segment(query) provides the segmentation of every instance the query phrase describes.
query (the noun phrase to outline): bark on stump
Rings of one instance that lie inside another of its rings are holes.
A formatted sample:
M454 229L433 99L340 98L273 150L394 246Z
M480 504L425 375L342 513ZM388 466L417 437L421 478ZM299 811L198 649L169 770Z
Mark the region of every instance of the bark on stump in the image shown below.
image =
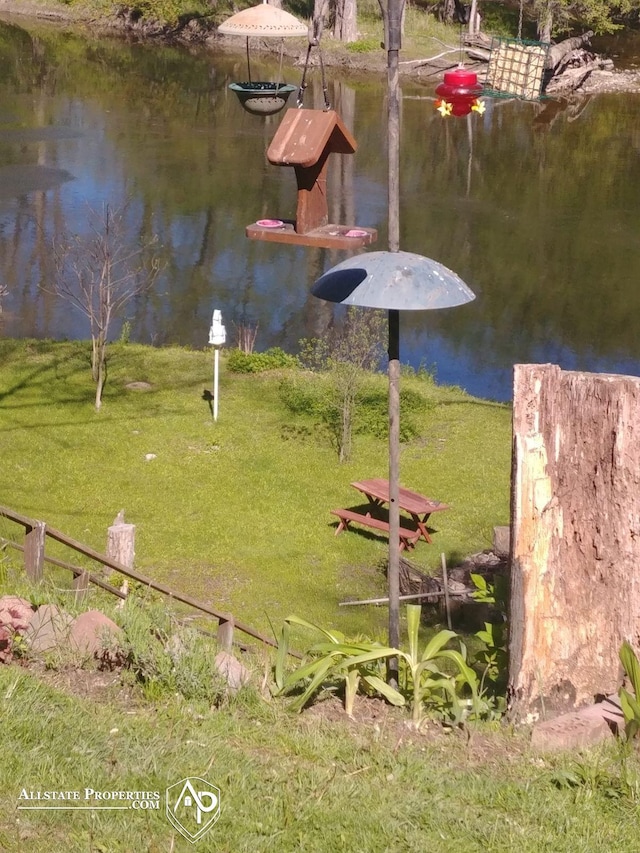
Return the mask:
M128 568L133 568L135 555L135 525L131 524L125 523L124 510L120 510L113 523L108 529L107 545L106 552L107 556ZM112 571L108 569L105 573L105 577L109 577Z
M621 677L618 650L626 638L636 649L640 648L640 379L634 377L561 371L556 365L515 365L514 386L512 496L512 570L510 620L509 702L511 717L517 721L551 717L593 701L596 696L616 693Z

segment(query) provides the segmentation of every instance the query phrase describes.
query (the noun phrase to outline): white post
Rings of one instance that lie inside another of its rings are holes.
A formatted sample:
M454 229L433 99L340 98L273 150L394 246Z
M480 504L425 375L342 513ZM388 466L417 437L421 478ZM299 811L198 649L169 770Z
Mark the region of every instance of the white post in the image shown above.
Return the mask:
M217 345L214 349L214 388L213 413L214 421L217 421L218 413L218 387L219 365L219 348Z
M219 366L219 348L226 342L226 331L222 322L222 318L220 310L213 310L212 324L210 328L209 339L209 344L214 346L214 377L213 400L213 413L214 421L217 421L218 413L218 388Z

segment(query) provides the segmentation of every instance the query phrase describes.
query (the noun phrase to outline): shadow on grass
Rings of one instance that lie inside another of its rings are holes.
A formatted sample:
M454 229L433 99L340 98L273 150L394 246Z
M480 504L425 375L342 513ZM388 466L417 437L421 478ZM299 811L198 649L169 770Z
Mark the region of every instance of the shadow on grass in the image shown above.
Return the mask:
M463 400L446 400L438 401L437 406L475 406L486 407L505 410L510 410L512 407L512 402L503 402L470 397L469 399Z
M367 502L346 508L345 511L356 513L361 516L367 516L387 524L389 523L388 509ZM372 541L387 542L388 538L386 531L377 532L367 529L365 521L351 520L347 524L353 524L358 526L345 526L341 532L355 532ZM400 521L401 530L413 533L417 532L417 525L402 515ZM342 522L331 522L330 526L336 531ZM429 534L437 533L437 529L427 525L427 530ZM414 548L409 549L403 549L403 553L412 553ZM418 539L415 544L417 544L424 540Z

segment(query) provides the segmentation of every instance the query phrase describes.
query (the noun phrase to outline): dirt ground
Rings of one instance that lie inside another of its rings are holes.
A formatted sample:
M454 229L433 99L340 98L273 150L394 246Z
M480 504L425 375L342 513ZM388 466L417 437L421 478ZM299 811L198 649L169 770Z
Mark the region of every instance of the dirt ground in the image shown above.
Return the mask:
M469 766L482 766L509 761L517 762L528 751L529 733L525 728L515 732L508 726L496 726L495 731L472 727L455 729L447 728L435 721L426 719L417 729L411 724L408 711L391 706L380 699L358 696L355 701L352 718L346 715L341 698L327 695L310 705L297 717L293 717L302 728L313 729L318 726L328 727L368 742L372 738L396 751L405 745L415 749L444 749L449 755L452 748L461 753ZM44 683L71 696L103 704L115 704L132 714L146 705L145 701L134 687L123 685L119 670L107 671L69 666L51 669L39 661L30 660L28 667Z

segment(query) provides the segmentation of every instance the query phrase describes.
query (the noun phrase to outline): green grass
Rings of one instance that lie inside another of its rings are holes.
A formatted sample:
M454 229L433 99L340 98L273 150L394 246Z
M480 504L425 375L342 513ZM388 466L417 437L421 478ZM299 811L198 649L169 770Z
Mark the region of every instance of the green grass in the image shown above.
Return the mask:
M8 853L109 851L184 851L193 849L169 824L163 811L165 788L188 776L202 776L221 789L222 812L219 821L197 845L203 851L376 851L460 851L594 853L637 849L637 761L614 746L586 755L579 764L571 757L543 758L529 754L523 737L507 731L466 736L434 734L412 735L396 727L329 723L313 716L291 717L276 702L268 703L246 689L216 712L169 697L160 705L124 704L115 698L77 699L19 667L0 667L0 754L3 758L0 807L0 849ZM80 790L159 791L162 810L150 812L27 812L18 810L20 790Z
M614 743L579 756L543 757L530 752L525 731L489 724L447 734L432 723L419 732L407 728L402 712L356 700L357 723L316 711L293 716L281 700L263 698L256 687L269 663L260 652L242 659L255 676L252 685L218 703L197 690L187 702L164 657L149 658L144 638L137 637L138 659L161 668L161 681L141 688L130 673L79 671L65 654L46 655L47 669L0 665L0 850L7 853L184 851L195 849L171 827L164 813L165 788L188 776L202 776L222 790L222 815L197 848L204 851L403 851L441 850L604 853L636 849L640 781L637 755ZM352 463L341 467L326 435L309 420L292 418L280 404L277 375L230 375L222 365L219 422L214 424L202 391L210 387L211 353L113 345L103 410L94 412L87 344L3 340L0 344L0 503L53 525L99 549L104 547L107 527L121 508L138 528L136 567L266 630L290 612L349 633L384 634L384 609L337 608L337 601L352 595L368 597L385 591L380 564L388 552L385 540L353 533L334 538L330 508L358 502L350 480L386 474L386 441L358 434ZM420 437L402 448L402 482L452 504L435 521L434 546L420 545L411 557L425 568L436 568L443 550L450 559L489 546L493 524L508 522L510 408L472 399L457 389L437 387L428 377L406 375L401 382L434 403L421 417ZM18 810L21 790L159 791L161 810L141 812L34 812ZM35 591L19 573L19 556L0 552L0 588L69 606L68 576L47 568L47 583ZM115 615L113 599L94 589L87 604ZM127 381L149 381L150 391L126 390ZM196 655L192 659L194 679L207 661ZM0 521L0 536L16 535L8 521Z
M388 474L387 440L357 434L351 463L340 465L327 434L310 420L293 419L280 402L277 375L231 375L221 366L219 418L216 424L201 393L211 386L211 353L113 344L102 412L94 412L87 344L3 341L0 345L0 444L3 462L0 472L0 502L29 517L40 519L98 550L105 550L107 529L121 508L136 527L136 567L145 574L235 614L236 618L265 630L291 613L350 632L379 636L385 629L384 609L340 608L337 604L348 597L373 597L385 593L383 566L388 550L386 537L355 531L336 536L331 508L357 505L363 497L350 486L350 481ZM450 510L433 516L433 546L422 543L411 553L411 560L428 571L439 567L442 551L452 566L458 558L491 546L493 525L508 523L510 460L510 407L472 399L459 390L439 387L428 379L408 375L401 381L435 401L420 423L421 437L402 447L401 483L452 505ZM127 382L149 381L151 391L126 390ZM51 554L76 563L76 557L53 546Z

